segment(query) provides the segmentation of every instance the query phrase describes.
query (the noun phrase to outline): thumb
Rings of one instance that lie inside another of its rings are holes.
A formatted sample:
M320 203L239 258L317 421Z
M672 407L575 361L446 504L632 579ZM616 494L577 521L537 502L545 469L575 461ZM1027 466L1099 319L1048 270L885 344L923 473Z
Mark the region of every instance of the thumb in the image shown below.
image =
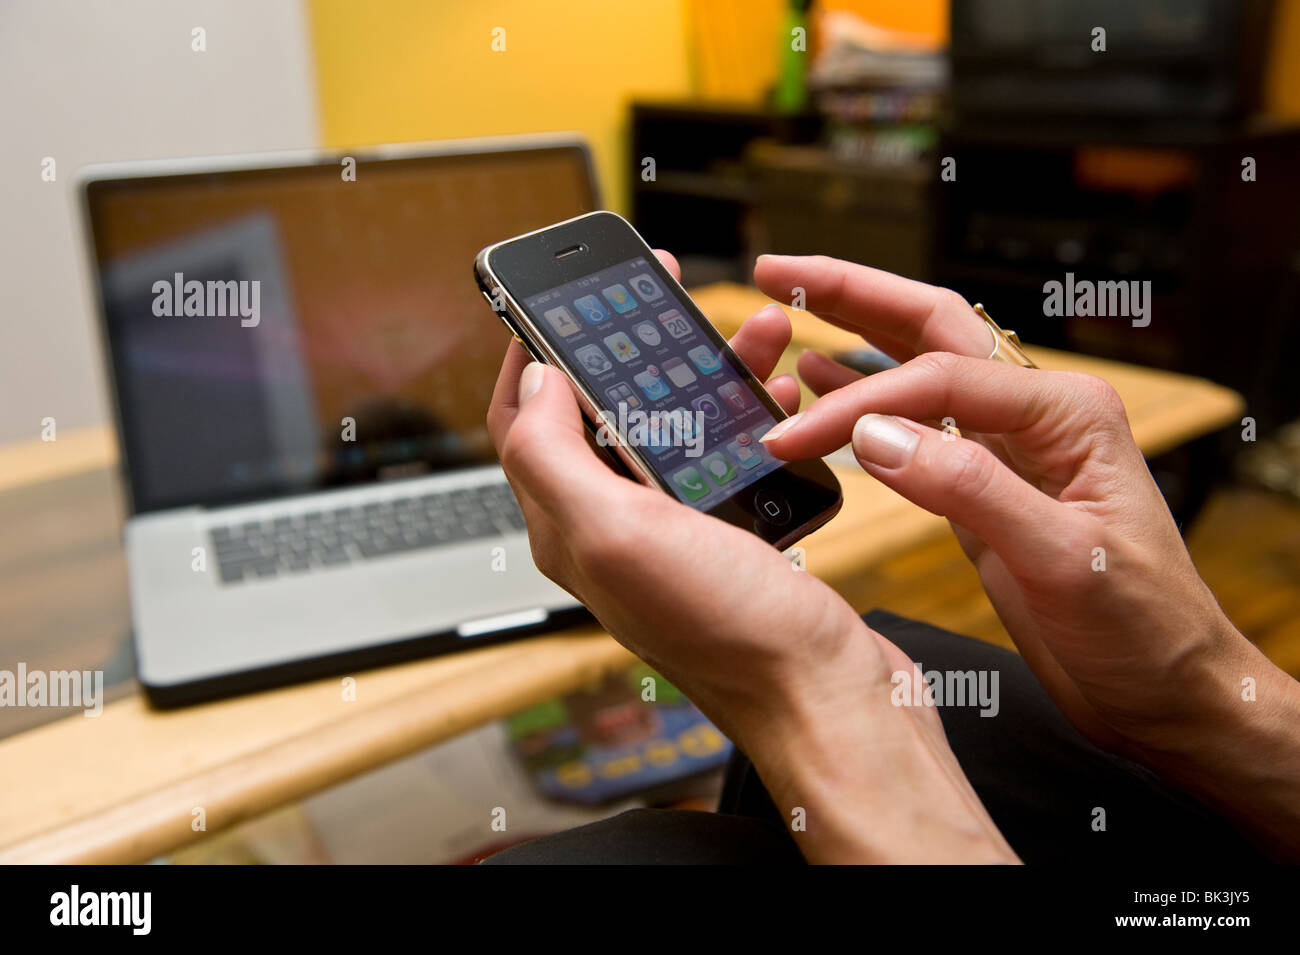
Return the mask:
M529 430L546 434L547 443L557 457L566 458L579 442L586 448L586 425L579 404L575 386L565 374L553 366L532 360L521 371L517 387L517 415L514 423L523 423Z
M558 369L534 361L523 368L518 383L518 409L500 449L501 463L512 483L522 489L546 510L559 519L570 516L575 508L589 507L611 494L611 481L621 481L597 457L587 442L583 418L572 384Z
M894 415L868 414L860 418L853 428L852 448L863 469L912 502L973 532L1001 557L1014 574L1032 574L1059 553L1063 543L1074 538L1073 530L1083 531L1084 516L1025 482L983 445Z

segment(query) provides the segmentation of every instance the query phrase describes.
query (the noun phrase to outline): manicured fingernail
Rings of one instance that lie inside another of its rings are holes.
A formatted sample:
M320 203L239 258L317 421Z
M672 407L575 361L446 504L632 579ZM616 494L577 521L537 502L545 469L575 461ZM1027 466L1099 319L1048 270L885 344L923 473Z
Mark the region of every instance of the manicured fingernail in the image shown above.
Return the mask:
M855 454L861 460L887 468L898 468L908 463L914 453L920 437L917 433L905 427L892 417L873 413L865 415L857 421L853 430L852 443Z
M525 366L521 374L518 385L518 402L521 406L533 395L538 391L544 381L542 364L534 361Z
M760 438L760 442L764 443L777 438L789 432L801 417L801 412L779 422L769 430Z

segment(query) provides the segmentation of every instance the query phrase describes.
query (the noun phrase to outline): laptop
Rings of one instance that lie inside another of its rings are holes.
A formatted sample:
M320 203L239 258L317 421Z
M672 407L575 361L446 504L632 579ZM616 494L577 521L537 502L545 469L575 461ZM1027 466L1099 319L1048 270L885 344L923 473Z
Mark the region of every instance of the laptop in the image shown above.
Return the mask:
M82 170L80 185L109 372L128 510L125 543L139 680L154 705L172 706L523 635L580 620L586 611L533 567L522 515L494 455L484 418L509 335L483 302L470 271L475 253L486 245L599 207L589 155L578 139L533 137L374 150L97 166Z

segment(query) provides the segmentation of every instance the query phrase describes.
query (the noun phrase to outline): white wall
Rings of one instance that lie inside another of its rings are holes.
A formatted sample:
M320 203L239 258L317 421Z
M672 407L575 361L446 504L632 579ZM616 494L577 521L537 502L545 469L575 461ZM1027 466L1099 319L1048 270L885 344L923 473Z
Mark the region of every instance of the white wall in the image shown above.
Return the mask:
M316 146L317 116L306 12L299 0L0 0L0 443L39 437L41 418L54 416L60 432L110 421L102 365L71 182L78 166L100 161L232 153ZM42 182L41 163L46 155L56 159L57 181ZM205 28L207 52L191 50L191 30Z

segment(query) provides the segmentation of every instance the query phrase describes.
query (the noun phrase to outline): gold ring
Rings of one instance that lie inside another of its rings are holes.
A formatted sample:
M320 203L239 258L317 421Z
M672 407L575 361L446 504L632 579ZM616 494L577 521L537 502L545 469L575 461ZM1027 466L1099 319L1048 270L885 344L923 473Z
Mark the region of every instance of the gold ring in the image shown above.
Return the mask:
M1019 339L1015 332L1001 329L987 312L982 304L976 303L972 308L989 329L993 339L993 348L987 358L993 360L1028 368L1038 367L1025 353L1021 347Z

